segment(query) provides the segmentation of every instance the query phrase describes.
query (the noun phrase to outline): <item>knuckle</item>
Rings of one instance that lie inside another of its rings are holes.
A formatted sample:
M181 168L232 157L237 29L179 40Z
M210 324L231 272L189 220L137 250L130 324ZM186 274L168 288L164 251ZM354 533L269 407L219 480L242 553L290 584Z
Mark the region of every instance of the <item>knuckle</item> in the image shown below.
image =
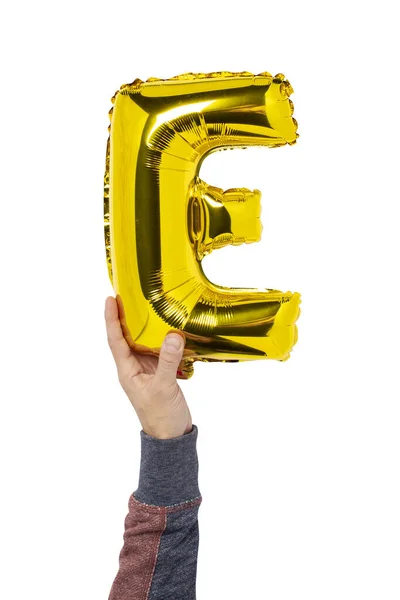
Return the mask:
M162 362L163 363L167 366L171 366L175 364L176 362L172 356L164 356Z
M125 388L126 388L132 385L132 377L129 371L128 371L117 364L117 368L118 378L121 385Z
M175 387L175 382L171 382L167 380L162 373L154 377L152 388L152 398L156 401L161 399L170 398L171 394Z
M126 375L122 374L119 371L118 373L118 379L120 384L124 390L128 387L127 384L127 379Z
M150 392L151 397L156 399L160 397L160 396L164 394L165 386L163 383L162 378L155 376L152 381L151 390L149 390Z
M168 365L175 365L177 361L177 356L174 354L167 351L165 352L164 352L161 358L161 361Z

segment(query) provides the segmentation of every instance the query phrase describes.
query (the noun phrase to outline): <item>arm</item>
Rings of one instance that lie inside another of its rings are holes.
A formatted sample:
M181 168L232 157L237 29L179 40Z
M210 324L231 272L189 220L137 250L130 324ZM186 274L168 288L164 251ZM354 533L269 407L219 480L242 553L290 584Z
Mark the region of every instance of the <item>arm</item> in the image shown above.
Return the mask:
M124 545L119 558L119 570L112 587L109 600L195 600L197 558L199 539L197 514L201 500L197 479L198 467L196 448L197 429L194 425L192 431L179 437L170 439L156 439L141 431L141 462L139 486L129 499L129 512L125 520Z
M119 558L119 569L111 589L109 600L196 600L196 576L199 539L198 524L198 510L202 500L198 485L198 462L196 445L198 430L192 423L190 413L182 393L176 381L176 371L182 357L184 343L180 335L171 334L167 336L158 361L153 357L133 354L123 337L119 322L117 305L113 299L108 299L105 311L108 339L117 367L120 381L135 409L143 426L141 433L141 461L138 489L129 497L128 514L125 520L124 543ZM168 341L176 341L176 347L168 346Z

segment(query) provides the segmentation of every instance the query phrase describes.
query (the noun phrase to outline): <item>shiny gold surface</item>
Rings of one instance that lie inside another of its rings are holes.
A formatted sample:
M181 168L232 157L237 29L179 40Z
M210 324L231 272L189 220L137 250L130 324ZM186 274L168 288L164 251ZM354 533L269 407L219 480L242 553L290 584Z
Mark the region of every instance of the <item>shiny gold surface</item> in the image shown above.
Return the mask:
M260 192L239 188L225 191L205 183L198 177L202 161L210 153L226 147L268 146L274 147L297 142L297 124L293 116L293 104L288 96L294 91L283 75L222 72L209 74L185 74L166 81L152 78L145 82L138 80L122 86L112 99L110 134L107 145L104 204L105 238L109 275L117 297L124 334L131 347L142 352L158 353L164 336L172 329L183 330L187 343L179 377L188 378L193 372L193 361L272 359L286 360L297 339L296 321L299 314L300 294L273 290L221 287L209 281L202 270L201 261L206 254L228 244L236 245L258 241L261 235L260 208Z

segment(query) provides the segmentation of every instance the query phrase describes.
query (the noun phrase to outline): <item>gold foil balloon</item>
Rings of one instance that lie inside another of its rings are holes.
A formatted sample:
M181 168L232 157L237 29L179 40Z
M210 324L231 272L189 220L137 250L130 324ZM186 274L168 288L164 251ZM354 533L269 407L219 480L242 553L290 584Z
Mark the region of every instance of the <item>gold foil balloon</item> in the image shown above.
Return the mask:
M112 99L106 161L104 206L106 251L110 278L117 297L124 334L130 346L137 351L158 354L164 337L171 330L182 330L186 337L186 349L177 377L188 378L193 374L193 361L237 361L268 358L286 360L297 339L296 321L299 314L300 294L267 289L231 288L220 286L208 280L202 269L201 260L206 254L229 244L237 245L259 241L261 236L260 209L260 192L242 188L225 191L207 184L198 177L202 162L211 152L228 147L266 146L276 147L297 142L297 124L293 116L293 104L289 98L293 90L283 75L220 72L208 74L186 74L167 80L153 78L121 86Z

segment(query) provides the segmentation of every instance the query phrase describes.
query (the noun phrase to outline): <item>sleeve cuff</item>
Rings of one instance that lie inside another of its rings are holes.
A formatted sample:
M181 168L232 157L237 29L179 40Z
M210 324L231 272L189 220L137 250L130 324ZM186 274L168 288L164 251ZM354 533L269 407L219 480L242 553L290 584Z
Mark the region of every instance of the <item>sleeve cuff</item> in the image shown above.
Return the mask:
M198 482L198 459L196 446L197 442L198 430L197 426L193 424L192 431L176 438L164 439L157 439L141 431L141 460L138 489L134 493L135 498L142 503L158 506L170 506L188 502L200 497Z

